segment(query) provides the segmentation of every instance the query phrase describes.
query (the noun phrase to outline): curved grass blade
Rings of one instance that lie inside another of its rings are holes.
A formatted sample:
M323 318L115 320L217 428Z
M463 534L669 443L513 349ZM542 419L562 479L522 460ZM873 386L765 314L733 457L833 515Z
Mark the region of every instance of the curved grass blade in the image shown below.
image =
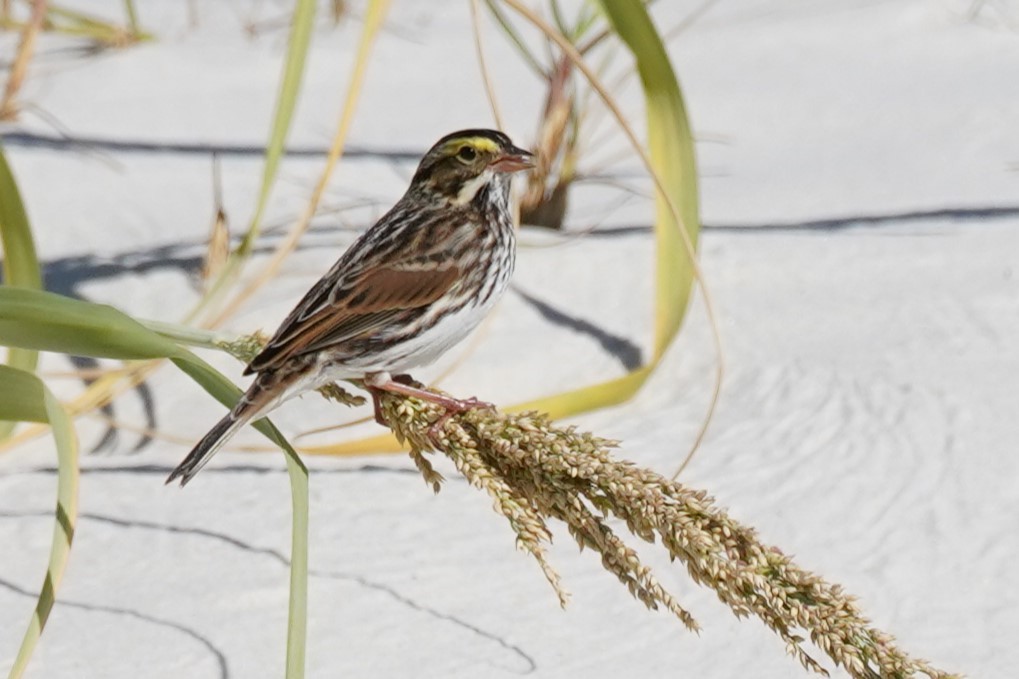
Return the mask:
M70 418L60 403L38 378L31 373L0 365L0 381L4 386L0 400L0 420L25 420L50 423L58 457L58 487L54 530L47 570L35 609L8 677L18 679L23 675L55 602L56 593L66 568L74 533L78 503L78 441ZM10 398L11 394L16 394L18 398Z
M696 169L692 134L679 86L663 43L653 24L645 6L638 0L617 1L599 0L599 4L617 33L634 54L647 101L650 158L656 180L657 232L662 221L671 221L676 228L664 230L659 239L657 254L655 365L659 361L681 326L695 278L701 282L705 312L712 330L717 357L714 383L707 410L692 445L672 476L678 477L697 451L706 434L719 400L725 368L719 326L711 295L704 285L703 276L695 258L700 225ZM674 252L685 261L682 272L670 267L670 252ZM675 124L674 134L670 134L670 117ZM674 290L672 299L663 291ZM674 186L680 190L676 194L669 190Z
M3 254L2 269L4 283L11 286L35 289L42 289L42 277L31 229L15 178L7 162L4 149L0 145L0 242ZM8 351L7 365L34 373L38 360L38 353L31 350L15 348ZM0 422L0 440L6 439L15 427L15 422Z
M657 362L671 343L681 326L694 280L693 253L686 250L679 230L685 227L690 244L695 248L700 226L698 186L693 138L678 81L664 46L643 3L638 0L597 0L617 34L634 55L645 95L648 135L648 148L654 169L680 215L673 214L666 196L656 191L656 218L655 229L657 245L655 358Z
M225 377L197 356L112 307L77 300L46 292L0 286L0 345L17 346L31 349L107 358L169 358L205 390L227 406L232 406L240 396L241 391ZM306 637L307 589L308 475L305 467L290 444L267 419L254 423L257 429L285 451L290 478L293 508L289 614L286 674L287 679L300 679L304 674ZM27 388L29 374L5 367L1 373L5 386L0 392L0 406L7 404L12 407L11 414L38 420L41 414L36 407L22 405L20 411L15 411L10 403L11 385Z
M42 289L42 277L31 229L15 178L6 159L2 145L0 145L0 241L3 247L3 255L2 270L5 284L18 287Z
M0 421L13 422L49 422L44 402L44 392L42 382L32 373L0 364L0 382L3 386L0 390Z
M177 345L149 330L126 315L107 305L94 304L43 291L16 288L0 285L0 345L84 356L127 359L159 358L176 355L180 350Z
M511 410L540 410L557 417L622 403L636 393L655 369L680 328L696 275L695 248L700 225L693 139L678 82L660 37L654 27L643 3L639 0L599 0L599 5L618 35L633 53L644 90L648 131L648 153L640 151L656 184L656 219L655 224L656 256L654 353L649 363L624 376L564 393L512 406ZM618 118L618 109L583 60L576 48L517 0L503 1L537 26L560 47L590 82Z
M286 675L286 679L300 679L304 678L307 620L308 528L309 507L308 476L307 469L291 445L267 418L254 423L254 427L281 448L285 454L291 488L292 506L292 534ZM219 372L190 352L180 349L181 355L171 359L175 364L211 395L228 407L232 407L240 397L241 391Z

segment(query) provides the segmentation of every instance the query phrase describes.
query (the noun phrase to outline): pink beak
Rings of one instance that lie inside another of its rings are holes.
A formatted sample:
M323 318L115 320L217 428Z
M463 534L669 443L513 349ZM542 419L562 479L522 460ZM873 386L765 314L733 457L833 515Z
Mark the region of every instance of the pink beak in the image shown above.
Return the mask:
M490 167L497 172L504 172L509 173L529 169L535 166L534 156L529 151L512 146L491 163Z

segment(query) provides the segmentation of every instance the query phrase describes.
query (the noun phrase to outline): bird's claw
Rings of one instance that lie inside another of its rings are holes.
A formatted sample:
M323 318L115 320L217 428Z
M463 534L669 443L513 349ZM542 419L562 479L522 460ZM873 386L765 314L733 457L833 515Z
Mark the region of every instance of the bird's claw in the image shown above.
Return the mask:
M467 399L452 399L442 404L446 411L430 425L428 431L428 435L434 444L440 441L446 425L452 416L478 409L489 409L494 410L495 406L489 402L482 401L475 397L471 397Z

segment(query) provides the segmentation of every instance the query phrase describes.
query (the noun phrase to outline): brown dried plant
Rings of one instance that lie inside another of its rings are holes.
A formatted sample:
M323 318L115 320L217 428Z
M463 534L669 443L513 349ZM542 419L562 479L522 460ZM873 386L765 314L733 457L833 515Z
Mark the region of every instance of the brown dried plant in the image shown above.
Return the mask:
M548 76L547 93L544 111L540 120L538 136L533 145L537 165L528 175L526 189L520 201L521 223L557 229L562 229L567 207L567 198L570 186L576 178L578 123L579 118L572 81L573 65L567 58L559 58Z
M30 17L22 29L18 47L8 73L7 80L0 103L0 120L10 121L17 118L19 110L17 97L27 73L28 67L34 53L36 41L45 19L47 5L46 0L32 0Z

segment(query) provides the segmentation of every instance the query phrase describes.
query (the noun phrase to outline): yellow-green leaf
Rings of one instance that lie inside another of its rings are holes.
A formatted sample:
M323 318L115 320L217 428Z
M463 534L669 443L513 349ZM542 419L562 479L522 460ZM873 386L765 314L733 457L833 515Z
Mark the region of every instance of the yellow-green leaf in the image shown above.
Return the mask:
M32 373L0 364L0 422L48 422L48 417L43 400L43 385Z
M176 355L179 350L177 346L110 306L90 303L47 292L0 286L0 345L86 356L126 359L158 358Z
M678 208L680 221L673 215L666 197L656 191L656 307L655 358L660 358L677 333L682 322L694 278L692 263L678 230L685 227L691 244L696 245L700 224L697 176L692 135L678 81L663 43L643 3L639 0L599 0L599 4L617 34L633 53L644 90L648 133L648 148L653 166L664 189Z
M30 226L15 178L7 162L2 145L0 145L0 244L2 248L2 271L4 284L17 287L42 289L42 277ZM14 367L34 373L39 356L36 351L12 347L8 354L7 363ZM13 429L14 422L0 422L0 441L8 437Z
M0 145L0 241L3 247L2 271L5 285L38 289L42 288L42 276L28 219L15 178L6 159L4 149Z
M72 421L60 403L38 378L31 373L0 365L0 392L16 393L24 403L18 405L5 396L0 396L0 419L41 421L50 423L58 457L57 503L49 560L38 600L9 675L9 679L19 679L23 674L45 626L56 599L56 593L66 568L77 518L79 469L78 464L78 444Z
M112 307L76 300L51 293L0 286L0 345L12 345L79 355L114 358L169 358L204 389L228 407L232 407L242 393L235 385L197 356ZM289 443L266 418L254 424L256 428L284 450L290 478L293 508L289 614L286 679L300 679L304 674L307 604L308 475L305 467ZM0 376L0 419L25 419L43 421L43 414L37 403L39 390L46 389L31 374L3 366ZM58 433L57 416L52 411L57 401L48 399L45 417ZM36 399L36 403L17 403L15 389ZM37 628L29 629L36 639L45 621L44 616Z

